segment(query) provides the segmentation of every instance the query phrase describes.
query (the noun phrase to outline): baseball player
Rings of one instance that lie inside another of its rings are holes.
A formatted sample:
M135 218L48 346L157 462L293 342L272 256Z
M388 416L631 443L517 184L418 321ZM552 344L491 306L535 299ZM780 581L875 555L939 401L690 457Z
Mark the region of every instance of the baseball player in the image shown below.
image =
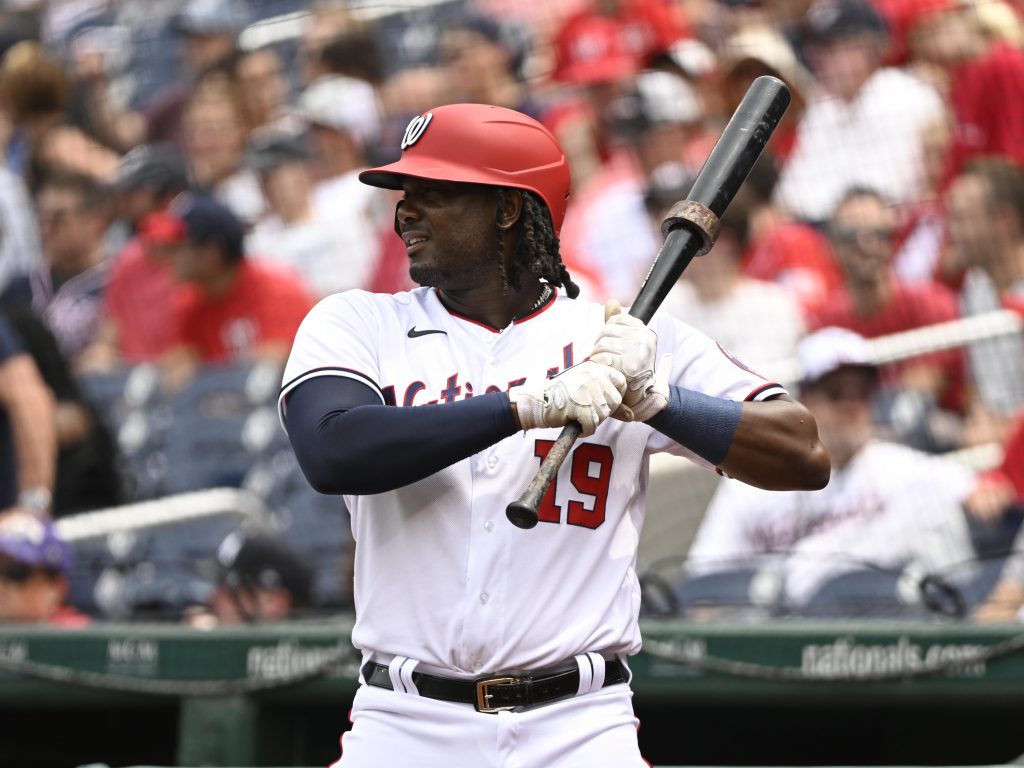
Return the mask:
M766 489L822 488L830 465L810 414L778 385L747 369L701 333L667 316L655 316L649 328L614 306L575 301L578 290L559 257L558 236L571 183L564 152L544 126L516 111L486 105L456 104L435 108L409 123L398 162L361 173L363 183L403 191L394 216L418 289L392 295L351 291L326 297L306 317L294 342L280 398L281 417L306 477L321 492L345 495L356 541L354 645L364 654L360 680L338 766L354 768L392 764L427 766L641 766L626 658L640 650L636 549L643 521L649 454L667 450ZM526 486L564 423L579 421L583 434L539 510L540 526L525 532L506 521L504 506Z

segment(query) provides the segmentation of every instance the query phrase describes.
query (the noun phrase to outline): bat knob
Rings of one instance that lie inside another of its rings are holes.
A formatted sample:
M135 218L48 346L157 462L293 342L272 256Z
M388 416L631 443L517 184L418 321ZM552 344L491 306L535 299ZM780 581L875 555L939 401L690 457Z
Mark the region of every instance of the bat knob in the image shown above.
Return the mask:
M520 500L516 500L508 504L506 508L506 515L509 521L514 525L523 529L529 529L535 527L538 522L538 517L537 510L528 504Z

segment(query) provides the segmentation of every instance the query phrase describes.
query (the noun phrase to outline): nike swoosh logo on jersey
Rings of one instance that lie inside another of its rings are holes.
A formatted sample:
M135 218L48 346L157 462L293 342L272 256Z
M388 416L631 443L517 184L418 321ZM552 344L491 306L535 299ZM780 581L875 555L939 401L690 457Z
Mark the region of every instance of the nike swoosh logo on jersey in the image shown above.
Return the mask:
M431 334L442 334L447 335L447 332L442 330L432 329L418 331L415 326L408 331L407 336L410 338L415 338Z

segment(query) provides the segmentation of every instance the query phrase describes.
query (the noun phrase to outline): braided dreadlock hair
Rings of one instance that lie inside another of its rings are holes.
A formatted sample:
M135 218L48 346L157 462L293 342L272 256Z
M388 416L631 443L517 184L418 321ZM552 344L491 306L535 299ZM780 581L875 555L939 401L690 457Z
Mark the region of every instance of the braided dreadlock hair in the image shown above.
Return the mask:
M554 230L550 213L538 195L530 191L499 187L497 211L500 217L506 195L521 194L523 207L521 219L523 229L507 271L501 258L498 265L506 292L510 286L517 289L521 286L521 279L524 272L555 286L562 286L570 298L575 299L581 290L572 279L561 258L558 237ZM498 221L497 227L498 253L502 255L506 233Z

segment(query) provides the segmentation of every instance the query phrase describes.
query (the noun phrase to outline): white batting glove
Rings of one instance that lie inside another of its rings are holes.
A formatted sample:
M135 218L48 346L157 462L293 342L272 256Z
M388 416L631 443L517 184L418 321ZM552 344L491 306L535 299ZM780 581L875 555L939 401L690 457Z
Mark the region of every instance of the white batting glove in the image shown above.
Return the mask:
M534 385L526 384L509 389L509 397L515 408L521 427L525 430L536 428L560 427L571 421L580 422L583 437L592 435L600 423L606 419L620 406L626 386L626 378L615 369L591 360L587 360L550 379Z
M628 385L622 401L629 407L634 407L642 400L653 382L657 347L657 334L637 318L627 314L622 314L619 302L611 298L605 305L605 317L606 323L598 337L589 359L608 365L623 373Z
M638 421L646 421L664 409L669 401L669 377L672 365L672 353L666 353L660 360L655 374L640 400L635 404L629 407L624 401L611 416L616 419L627 422Z

